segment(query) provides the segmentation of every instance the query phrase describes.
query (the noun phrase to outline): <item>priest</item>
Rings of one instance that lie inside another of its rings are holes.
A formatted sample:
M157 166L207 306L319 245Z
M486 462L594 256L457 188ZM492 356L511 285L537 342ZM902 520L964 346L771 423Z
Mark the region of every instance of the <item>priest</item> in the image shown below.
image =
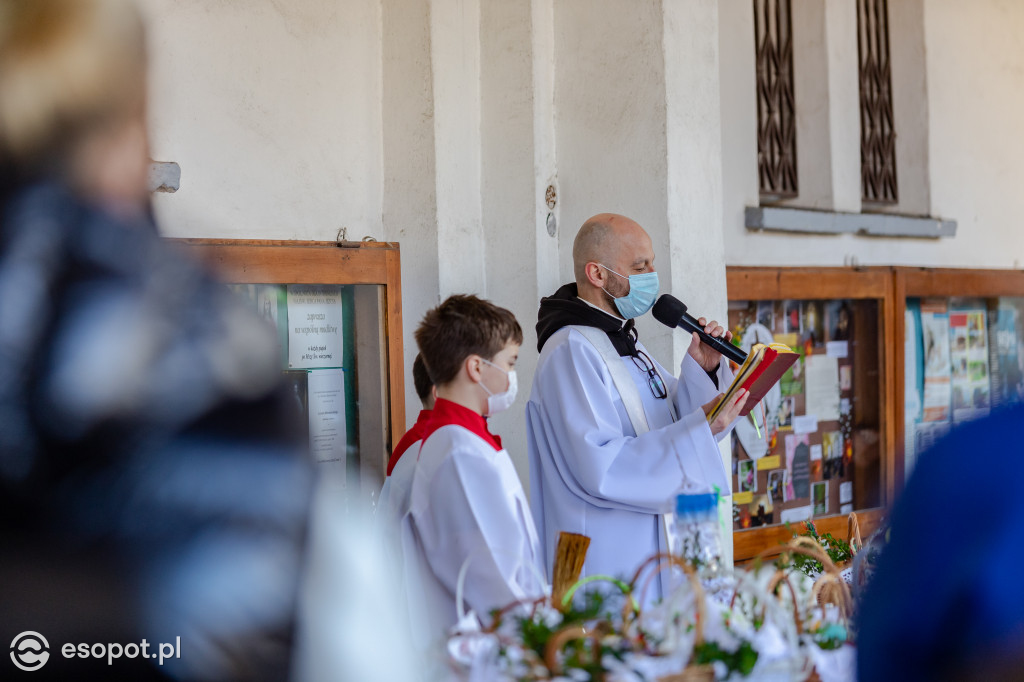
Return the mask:
M582 575L630 576L647 556L668 549L666 514L671 512L676 494L685 488L729 490L730 483L716 442L724 438L746 402L746 392L739 393L712 423L706 418L733 377L726 361L694 335L676 378L654 359L639 340L633 319L650 311L660 289L651 239L639 224L621 215L601 214L586 220L575 240L573 250L575 280L541 301L537 326L539 358L527 411L532 511L540 533L544 564L550 571L559 531L579 532L592 538ZM709 335L731 337L717 322L699 319Z

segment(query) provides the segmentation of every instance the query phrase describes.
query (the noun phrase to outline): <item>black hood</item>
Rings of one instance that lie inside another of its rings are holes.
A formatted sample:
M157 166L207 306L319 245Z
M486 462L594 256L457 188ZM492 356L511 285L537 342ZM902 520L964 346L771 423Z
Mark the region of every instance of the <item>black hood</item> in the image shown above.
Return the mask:
M578 297L578 289L574 282L562 286L552 295L541 300L536 328L538 339L538 352L542 349L544 344L551 336L564 327L572 325L595 327L607 333L613 345L620 356L637 355L636 343L637 335L633 320L622 321L589 305Z

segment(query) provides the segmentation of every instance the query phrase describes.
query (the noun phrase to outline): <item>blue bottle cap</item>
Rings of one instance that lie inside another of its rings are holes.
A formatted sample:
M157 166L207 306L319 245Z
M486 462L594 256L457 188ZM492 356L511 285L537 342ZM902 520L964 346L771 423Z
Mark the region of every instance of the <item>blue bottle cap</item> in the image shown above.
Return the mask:
M717 509L718 501L718 495L715 491L710 493L690 494L681 494L677 495L676 504L676 513L679 515L692 514L713 511Z

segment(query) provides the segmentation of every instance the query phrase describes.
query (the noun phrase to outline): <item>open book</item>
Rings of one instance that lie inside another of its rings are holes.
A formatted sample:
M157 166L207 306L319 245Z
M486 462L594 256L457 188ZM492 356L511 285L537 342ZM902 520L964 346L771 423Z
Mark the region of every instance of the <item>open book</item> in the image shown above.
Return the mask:
M733 381L725 393L723 398L707 416L709 423L716 418L725 404L741 389L746 389L751 393L740 415L745 417L801 356L783 343L767 344L755 344L748 354L747 359L737 372Z

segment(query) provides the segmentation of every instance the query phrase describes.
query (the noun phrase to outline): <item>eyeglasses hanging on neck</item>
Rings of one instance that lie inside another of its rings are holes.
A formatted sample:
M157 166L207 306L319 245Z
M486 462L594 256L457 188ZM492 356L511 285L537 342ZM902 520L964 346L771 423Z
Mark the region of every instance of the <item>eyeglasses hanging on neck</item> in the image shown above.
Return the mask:
M630 356L636 366L647 374L649 386L655 398L660 399L666 399L668 395L667 389L663 380L655 368L654 364L647 354L637 349L637 354Z

